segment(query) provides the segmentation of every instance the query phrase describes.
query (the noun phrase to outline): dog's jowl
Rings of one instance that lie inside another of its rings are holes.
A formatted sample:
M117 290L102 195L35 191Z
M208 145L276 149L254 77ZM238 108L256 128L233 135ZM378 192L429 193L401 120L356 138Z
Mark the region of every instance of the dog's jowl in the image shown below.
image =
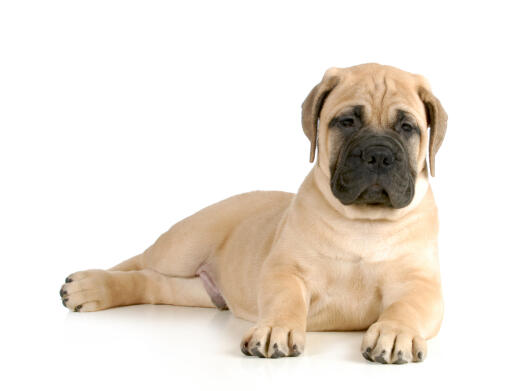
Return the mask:
M208 207L176 224L144 252L108 270L85 270L69 275L60 292L64 306L75 311L95 311L117 306L144 303L227 308L237 316L255 322L241 340L241 351L246 355L264 358L294 357L304 353L306 330L365 330L360 353L369 361L400 364L424 360L427 352L426 340L437 333L442 320L443 308L437 253L437 210L427 175L435 173L435 157L446 132L447 115L424 77L374 63L347 68L330 68L302 104L302 126L311 143L310 160L315 163L296 194L281 192L253 192L235 196Z

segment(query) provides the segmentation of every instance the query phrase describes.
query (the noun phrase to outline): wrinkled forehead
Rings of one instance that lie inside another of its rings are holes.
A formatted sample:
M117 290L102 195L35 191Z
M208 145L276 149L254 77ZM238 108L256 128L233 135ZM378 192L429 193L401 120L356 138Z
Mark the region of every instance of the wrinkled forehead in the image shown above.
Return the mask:
M412 115L423 130L427 127L427 120L424 105L418 95L418 81L416 77L403 71L392 69L367 72L350 72L343 76L338 84L328 97L324 105L322 114L332 118L354 106L362 106L365 123L375 126L390 126L395 120L400 110Z

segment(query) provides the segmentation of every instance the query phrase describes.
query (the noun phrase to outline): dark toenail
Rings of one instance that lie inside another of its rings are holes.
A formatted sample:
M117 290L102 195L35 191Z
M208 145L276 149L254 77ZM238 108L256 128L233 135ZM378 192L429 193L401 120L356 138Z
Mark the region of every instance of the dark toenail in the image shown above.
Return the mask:
M276 343L274 343L273 348L276 349L278 348L278 344Z
M66 283L71 283L73 280L69 277L68 276L65 280Z
M373 348L369 347L366 349L366 353L371 353L372 349Z
M74 310L75 312L79 312L82 307L81 303L80 305L76 306Z
M257 348L253 348L251 351L252 354L258 357L263 358L264 358L264 356Z
M403 352L402 351L398 351L398 357L402 357L403 356Z
M367 360L371 362L375 361L371 358L371 357L367 352L363 352L365 353L362 353L363 357Z
M65 303L69 300L66 298L61 300L63 301L62 302L63 306L67 308L66 304Z
M62 297L67 294L67 290L66 292L62 287L60 291L60 293L59 291L61 297Z
M248 356L250 356L250 352L248 350L248 342L245 342L242 347L241 349L242 353Z
M418 356L419 360L422 360L423 358L423 352L418 352Z
M375 358L374 360L378 362L383 364L387 364L387 362L383 356L384 352L383 354L384 351L382 351L381 355L376 357Z
M300 355L301 355L302 352L300 350L299 351L297 346L295 343L292 347L292 350L290 354L288 355L291 357L296 357Z
M386 352L386 350L382 350L381 353L381 355L384 355Z
M256 344L257 347L261 346L261 342L258 341Z
M280 358L285 356L285 354L279 350L277 348L271 356L272 359L276 358ZM275 347L276 343L274 346Z

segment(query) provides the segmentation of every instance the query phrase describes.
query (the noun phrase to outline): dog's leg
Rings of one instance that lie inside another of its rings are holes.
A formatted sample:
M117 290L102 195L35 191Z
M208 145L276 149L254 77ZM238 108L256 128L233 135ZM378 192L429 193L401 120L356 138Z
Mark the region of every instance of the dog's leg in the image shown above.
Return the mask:
M308 306L308 297L303 280L290 271L281 270L280 272L273 271L263 276L259 289L259 306L260 310L259 319L256 325L247 331L241 343L241 349L244 354L270 358L277 358L287 356L291 357L300 355L304 351L305 339L306 321Z
M200 279L196 277L188 278L170 277L148 269L138 271L96 270L89 270L71 274L66 280L66 284L62 286L61 293L63 304L71 310L84 312L101 310L113 307L136 304L167 304L187 306L210 307L214 306Z
M207 209L175 224L169 231L159 237L156 242L145 251L107 270L87 270L74 273L69 276L60 292L65 306L73 310L92 311L124 305L144 303L154 303L190 306L212 307L213 304L202 282L197 276L200 266L209 260L210 254L223 237L227 228L215 230L214 219L208 216Z
M66 284L62 286L60 293L64 306L75 311L96 311L118 306L137 304L168 304L188 306L210 307L214 306L201 280L196 276L196 270L199 266L199 260L204 259L204 255L191 251L187 247L187 242L172 245L162 250L157 247L161 245L161 238L156 243L143 253L133 257L107 270L92 269L74 273L66 278ZM170 276L157 269L164 265L163 271L173 271L179 276ZM161 236L171 235L172 230ZM188 249L187 257L182 253ZM176 254L171 255L173 249Z
M425 360L427 352L426 339L434 336L439 329L443 313L443 303L439 281L407 281L406 285L407 289L398 295L393 292L390 302L386 305L377 322L370 326L363 339L361 348L362 354L367 360L382 363L389 363L402 364L413 361L417 362ZM384 301L386 301L386 292L383 288Z

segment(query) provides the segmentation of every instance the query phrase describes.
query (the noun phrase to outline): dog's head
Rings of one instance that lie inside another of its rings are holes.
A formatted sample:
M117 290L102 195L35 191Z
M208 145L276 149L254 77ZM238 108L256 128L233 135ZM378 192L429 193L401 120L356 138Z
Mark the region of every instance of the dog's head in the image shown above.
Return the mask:
M311 143L310 161L314 161L317 147L319 165L329 179L331 192L344 205L370 205L374 207L399 209L409 205L413 201L417 174L427 170L426 157L429 144L429 164L431 175L435 173L435 157L446 132L447 116L439 101L431 92L427 81L422 77L392 67L375 64L366 64L348 68L331 68L325 74L322 81L311 91L302 106L302 126Z

